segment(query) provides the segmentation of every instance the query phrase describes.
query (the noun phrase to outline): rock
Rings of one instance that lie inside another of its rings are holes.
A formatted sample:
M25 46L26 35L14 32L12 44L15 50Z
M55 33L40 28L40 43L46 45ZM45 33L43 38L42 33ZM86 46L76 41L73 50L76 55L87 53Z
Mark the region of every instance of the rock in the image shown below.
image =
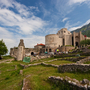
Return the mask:
M22 75L23 74L23 70L20 70L20 74Z
M17 65L15 65L15 70L17 70Z
M87 79L83 79L81 82L81 84L89 84L89 80Z
M88 90L90 90L90 84L88 87Z
M79 81L75 79L73 79L74 82L79 83Z

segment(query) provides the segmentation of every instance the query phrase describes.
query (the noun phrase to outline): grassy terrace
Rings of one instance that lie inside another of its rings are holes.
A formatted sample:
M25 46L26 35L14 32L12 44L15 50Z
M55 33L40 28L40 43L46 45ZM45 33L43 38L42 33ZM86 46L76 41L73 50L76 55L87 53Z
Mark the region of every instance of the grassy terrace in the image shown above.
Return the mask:
M37 60L34 61L29 63L30 64L39 63L52 60L54 59L58 59L56 58L55 58L51 57L53 58L48 58Z
M63 60L56 60L58 61L46 62L44 63L51 64L60 65L67 64L76 63L74 62Z
M29 63L25 63L21 61L12 61L10 64L9 62L3 63L0 64L0 90L21 90L22 86L22 83L23 79L29 75L30 75L27 80L29 81L28 86L31 90L63 90L61 89L60 88L55 86L50 82L48 81L48 77L51 76L58 76L63 77L67 76L74 79L74 78L80 81L81 80L85 78L89 80L90 80L90 73L78 73L80 72L74 73L58 73L58 72L57 68L52 67L48 66L41 65L29 67L25 69L24 69L19 65L22 64L31 64L38 63L46 61L47 63L52 64L50 63L58 65L61 64L69 64L74 62L64 60L60 60L49 62L47 62L48 61L55 59L57 58L46 58L48 59L43 59ZM19 72L21 70L23 70L23 75L20 75ZM15 71L15 65L17 65L17 69ZM69 58L68 56L67 58Z
M88 61L83 64L90 64L90 61Z

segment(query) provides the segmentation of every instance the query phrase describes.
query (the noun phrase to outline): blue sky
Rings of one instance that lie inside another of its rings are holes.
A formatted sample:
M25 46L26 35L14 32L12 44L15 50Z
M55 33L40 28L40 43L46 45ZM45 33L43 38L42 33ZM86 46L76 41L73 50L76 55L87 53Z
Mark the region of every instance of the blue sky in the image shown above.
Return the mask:
M56 34L58 30L59 30L62 28L66 28L70 31L74 30L81 27L86 24L90 23L90 0L0 0L0 39L3 39L7 46L10 51L10 49L11 47L18 46L20 39L24 39L25 47L29 47L31 48L38 43L45 43L45 35L50 34Z

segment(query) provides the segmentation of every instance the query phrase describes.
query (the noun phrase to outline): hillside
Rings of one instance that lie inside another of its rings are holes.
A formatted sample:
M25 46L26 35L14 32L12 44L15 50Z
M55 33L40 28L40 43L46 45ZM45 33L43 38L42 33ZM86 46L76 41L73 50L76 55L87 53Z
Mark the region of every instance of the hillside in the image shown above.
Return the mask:
M90 37L90 22L88 25L84 25L84 26L71 32L72 34L74 31L77 32L81 31L83 35L87 35L85 36Z

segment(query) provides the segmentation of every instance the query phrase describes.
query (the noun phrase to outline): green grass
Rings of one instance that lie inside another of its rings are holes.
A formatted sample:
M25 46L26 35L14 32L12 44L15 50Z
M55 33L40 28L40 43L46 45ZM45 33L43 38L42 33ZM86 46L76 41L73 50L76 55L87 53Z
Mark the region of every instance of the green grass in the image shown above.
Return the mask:
M29 63L30 64L40 63L45 61L49 61L54 59L58 59L56 58L50 57L52 58L48 58L36 60Z
M0 65L0 74L1 72L0 77L0 90L21 90L22 84L22 83L23 75L22 77L19 73L20 69L22 69L22 68L19 64L13 63L5 64L7 63L3 63L1 64ZM15 65L17 65L17 70L15 70Z
M25 69L24 72L25 75L29 75L30 74L31 75L30 78L31 85L30 83L31 87L30 85L31 90L53 90L51 88L54 86L50 85L50 83L48 81L48 77L51 76L58 76L63 77L67 76L73 78L73 79L76 78L77 80L81 80L85 78L86 78L90 80L90 74L89 76L90 73L85 73L87 74L83 73L85 74L81 73L58 73L57 68L43 66L41 65L37 66L36 66Z
M58 65L68 64L75 63L71 61L61 60L56 60L58 61L46 62L45 63Z
M15 59L9 55L5 56L1 56L4 58L2 59L1 60L13 59Z
M24 69L19 65L21 64L25 64L25 65L29 63L25 63L21 61L13 61L10 63L1 63L0 66L0 90L21 90L22 86L22 80L29 75L31 76L26 79L29 81L28 84L28 88L30 88L32 90L65 90L63 89L61 89L54 84L51 84L53 83L49 81L48 78L50 76L58 76L63 77L67 76L74 79L74 78L80 81L81 80L85 78L89 80L90 80L90 73L79 73L81 72L74 73L76 72L70 73L59 73L57 68L52 67L48 66L41 65L29 67L25 69ZM70 63L72 63L74 62L63 60L59 60L55 61L49 63L52 64L50 63L57 64L59 65L60 64ZM39 62L48 61L53 59L55 58L46 58L48 59L43 59L38 61L30 62L32 63L30 64ZM20 75L19 72L21 70L23 70L23 75ZM17 70L15 70L15 65L17 65ZM69 89L65 89L66 90L67 90Z
M88 61L83 64L90 64L90 61Z

